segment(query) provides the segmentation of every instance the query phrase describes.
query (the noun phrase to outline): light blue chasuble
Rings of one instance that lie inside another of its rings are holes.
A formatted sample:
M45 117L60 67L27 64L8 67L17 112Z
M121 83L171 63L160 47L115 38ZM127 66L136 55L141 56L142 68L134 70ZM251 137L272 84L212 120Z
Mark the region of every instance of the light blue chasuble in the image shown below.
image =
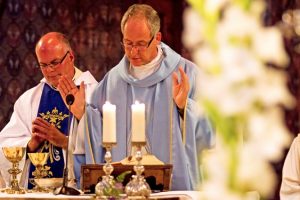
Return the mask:
M68 120L70 116L69 111L64 102L59 92L55 90L45 83L44 86L37 115L37 116L42 118L47 121L58 129L66 135L68 135L67 130L68 132ZM48 177L63 177L64 161L63 153L62 148L54 146L47 141L43 141L45 142L38 148L37 152L49 152L49 157L45 166L50 167ZM35 167L31 162L30 166L29 179L34 177L33 172L35 171ZM29 180L28 187L30 190L33 186Z
M141 80L137 80L130 76L128 71L129 63L125 55L120 63L111 70L98 85L93 94L91 102L86 108L86 137L85 142L86 152L84 161L81 163L94 161L103 163L105 150L101 147L102 135L102 107L106 100L116 105L117 137L117 146L112 149L112 155L113 161L119 161L130 155L131 121L131 105L136 101L145 104L146 112L146 134L147 144L146 149L152 154L165 163L173 164L172 190L194 190L201 179L199 168L199 155L202 150L211 146L213 134L210 124L206 118L195 111L198 106L195 100L197 88L196 80L198 71L196 66L189 61L183 58L162 42L161 46L163 51L164 57L158 70L149 76ZM178 70L178 66L182 66L190 81L190 90L185 113L183 129L180 126L180 116L175 103L172 97L172 73Z

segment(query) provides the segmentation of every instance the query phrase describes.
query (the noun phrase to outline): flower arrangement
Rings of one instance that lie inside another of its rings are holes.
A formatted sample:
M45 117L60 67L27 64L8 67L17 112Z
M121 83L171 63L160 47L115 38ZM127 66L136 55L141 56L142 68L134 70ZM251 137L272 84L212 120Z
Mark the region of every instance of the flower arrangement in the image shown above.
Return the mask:
M133 172L129 171L124 171L115 178L111 179L104 176L104 178L107 178L105 181L103 181L99 180L99 182L96 186L95 189L97 197L98 196L106 196L108 200L109 199L111 200L118 199L122 199L125 197L121 197L121 194L124 194L124 188L123 183L126 176L127 175Z
M260 0L187 0L192 5L184 12L184 25L183 42L190 51L194 62L200 67L201 73L199 79L200 95L199 102L215 125L217 134L216 148L206 152L202 156L204 179L201 189L206 199L251 199L266 198L272 194L276 181L276 176L269 161L275 161L282 157L283 148L289 145L291 140L289 132L285 125L282 107L291 108L296 102L287 89L286 84L287 77L281 69L287 66L289 58L285 51L280 31L277 27L264 27L262 18L265 7L265 2Z

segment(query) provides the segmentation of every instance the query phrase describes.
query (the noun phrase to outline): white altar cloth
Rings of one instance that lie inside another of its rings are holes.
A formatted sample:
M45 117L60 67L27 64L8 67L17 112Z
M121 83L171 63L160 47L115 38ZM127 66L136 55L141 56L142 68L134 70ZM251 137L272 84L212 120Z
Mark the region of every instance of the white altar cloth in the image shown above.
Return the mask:
M55 195L51 193L36 193L16 194L8 194L0 192L0 199L18 199L22 200L23 199L51 199L78 199L82 200L89 199L94 199L95 195L96 194L90 194L92 195L86 194L76 196L66 195ZM149 199L163 199L175 197L179 198L181 200L200 200L201 198L201 192L197 191L170 191L168 192L152 193Z

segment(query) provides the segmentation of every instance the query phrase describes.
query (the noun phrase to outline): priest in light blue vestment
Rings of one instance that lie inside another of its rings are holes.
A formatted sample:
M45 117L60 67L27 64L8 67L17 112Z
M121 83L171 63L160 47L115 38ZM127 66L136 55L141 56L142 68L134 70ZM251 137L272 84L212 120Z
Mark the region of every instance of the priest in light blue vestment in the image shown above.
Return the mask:
M145 104L146 116L146 150L165 163L173 164L171 190L195 190L201 179L199 167L199 157L202 150L212 146L214 136L211 125L207 119L199 110L196 98L197 94L197 87L198 69L193 63L182 57L161 41L161 34L159 30L159 18L156 12L149 5L135 4L129 8L123 17L121 27L123 35L123 46L125 54L120 63L109 71L93 92L91 103L86 106L86 112L84 118L86 126L84 132L85 154L75 156L78 164L99 162L103 163L105 151L102 147L102 106L107 101L116 106L117 145L112 150L113 161L119 161L131 155L131 106L136 101ZM145 13L149 13L155 17L148 20Z

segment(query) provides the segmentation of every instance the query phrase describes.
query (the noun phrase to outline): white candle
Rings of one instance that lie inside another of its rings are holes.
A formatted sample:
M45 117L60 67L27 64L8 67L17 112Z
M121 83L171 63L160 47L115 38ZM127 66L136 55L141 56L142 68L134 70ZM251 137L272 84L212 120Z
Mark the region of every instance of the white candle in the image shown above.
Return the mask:
M146 141L145 134L145 104L140 104L137 100L134 105L133 103L131 107L132 109L132 136L131 141L134 142L144 142Z
M111 104L107 101L106 101L102 108L103 112L103 143L116 143L116 105Z

